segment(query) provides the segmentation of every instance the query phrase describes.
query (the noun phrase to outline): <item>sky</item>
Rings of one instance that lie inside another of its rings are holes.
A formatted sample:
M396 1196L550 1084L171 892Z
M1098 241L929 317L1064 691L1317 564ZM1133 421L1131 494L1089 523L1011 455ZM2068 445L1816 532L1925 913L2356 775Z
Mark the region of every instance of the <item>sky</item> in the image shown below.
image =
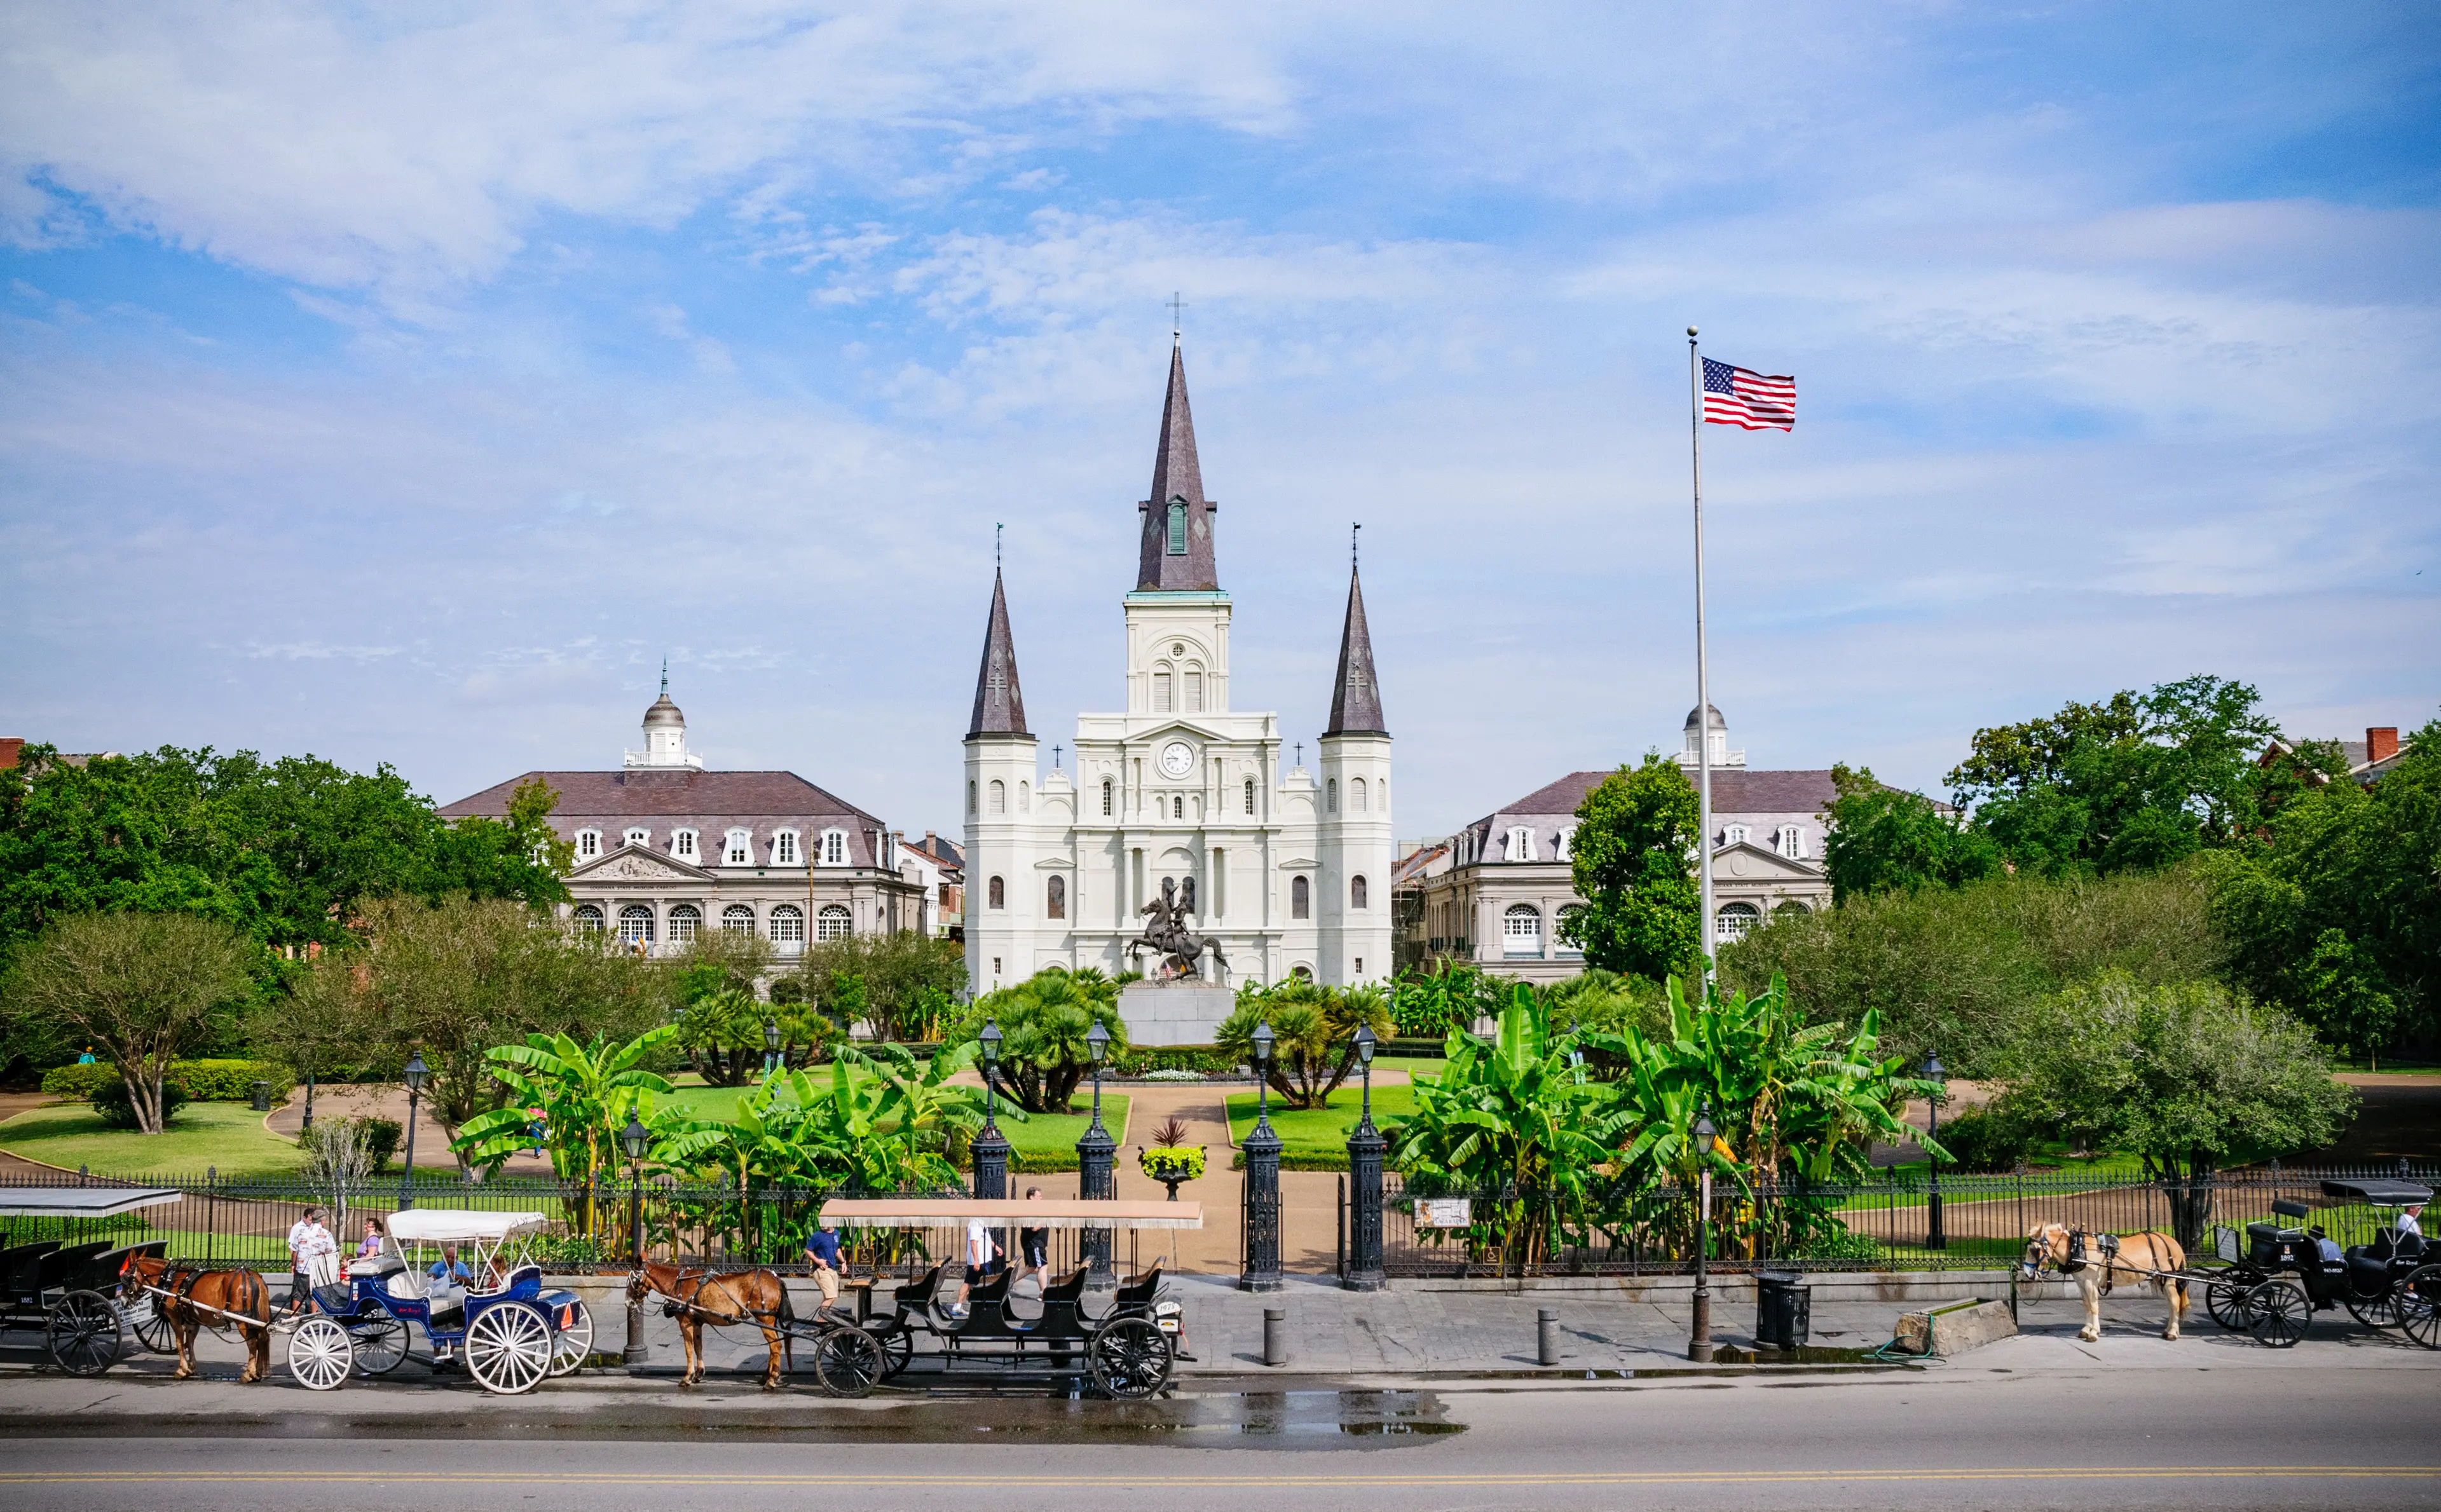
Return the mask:
M957 831L960 768L1000 531L1025 705L1047 762L1079 712L1120 705L1121 632L1178 297L1221 580L1235 601L1232 699L1311 743L1326 720L1354 521L1406 837L1441 834L1568 772L1675 747L1694 690L1687 349L1798 381L1796 429L1703 435L1712 696L1755 766L1864 765L1934 791L1978 729L2203 672L2251 682L2290 733L2335 738L2441 713L2441 11L2426 5L1565 5L757 4L341 7L0 4L0 731L82 750L205 746L391 765L443 803L531 768L615 766L667 666L695 747L716 767L788 767L908 831Z

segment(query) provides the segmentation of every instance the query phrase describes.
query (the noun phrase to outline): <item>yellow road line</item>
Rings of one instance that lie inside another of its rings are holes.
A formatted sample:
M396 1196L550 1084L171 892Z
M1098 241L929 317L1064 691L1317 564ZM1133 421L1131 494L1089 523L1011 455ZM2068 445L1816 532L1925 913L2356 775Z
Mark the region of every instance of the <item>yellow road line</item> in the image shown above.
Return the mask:
M1871 1470L1730 1470L1486 1474L1220 1475L1078 1477L958 1473L932 1475L834 1473L814 1474L750 1473L631 1474L586 1471L388 1473L361 1470L148 1471L127 1470L0 1471L0 1485L350 1484L516 1485L548 1484L616 1486L756 1486L1022 1487L1452 1486L1458 1487L1925 1482L2011 1479L2023 1480L2210 1478L2307 1476L2359 1479L2441 1479L2441 1467L2374 1467L2345 1466L2161 1467L2021 1467Z

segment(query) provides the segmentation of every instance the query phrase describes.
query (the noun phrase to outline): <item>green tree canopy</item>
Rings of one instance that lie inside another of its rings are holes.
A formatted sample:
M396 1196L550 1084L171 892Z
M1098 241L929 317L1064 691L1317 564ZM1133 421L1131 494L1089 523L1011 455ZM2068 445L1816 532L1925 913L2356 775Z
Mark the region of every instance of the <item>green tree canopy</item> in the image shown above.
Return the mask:
M1099 1021L1111 1036L1113 1056L1128 1044L1126 1027L1117 1011L1117 986L1095 968L1074 972L1049 966L1025 981L978 998L949 1033L949 1042L975 1041L987 1018L996 1024L1004 1038L993 1082L1006 1097L1027 1112L1064 1112L1078 1084L1092 1071L1088 1036L1093 1024Z
M1620 973L1662 979L1694 960L1700 948L1700 902L1692 867L1699 839L1698 798L1675 762L1652 752L1638 768L1622 767L1590 791L1575 812L1579 822L1571 842L1573 885L1585 905L1563 915L1559 933L1582 950L1588 965Z
M1980 830L1964 825L1920 794L1890 788L1876 782L1871 769L1835 765L1832 775L1837 796L1826 812L1825 870L1833 885L1835 905L1888 890L1957 885L1995 873L2003 866L1998 847Z
M1258 1024L1268 1024L1275 1036L1266 1080L1291 1107L1309 1108L1327 1106L1329 1096L1358 1068L1353 1037L1359 1026L1369 1027L1378 1037L1387 1037L1393 1030L1384 995L1379 988L1322 986L1294 978L1266 989L1249 983L1239 989L1235 1010L1215 1032L1215 1044L1248 1065L1254 1064L1254 1032Z
M942 1033L946 1003L965 983L964 947L961 944L910 929L889 933L855 935L815 945L807 952L797 974L806 999L844 1026L861 1020L876 1039L930 1037Z

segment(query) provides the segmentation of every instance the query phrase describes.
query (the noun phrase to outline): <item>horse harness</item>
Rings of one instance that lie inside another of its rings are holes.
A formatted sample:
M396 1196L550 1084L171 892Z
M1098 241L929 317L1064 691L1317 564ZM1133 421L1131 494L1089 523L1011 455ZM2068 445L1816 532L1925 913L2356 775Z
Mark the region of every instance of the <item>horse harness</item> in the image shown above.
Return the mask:
M742 1307L739 1316L714 1312L701 1305L700 1296L705 1286L718 1279L716 1273L708 1270L698 1272L691 1277L683 1273L675 1278L674 1284L683 1286L692 1284L684 1299L672 1292L663 1311L665 1316L675 1318L688 1314L715 1326L733 1326L752 1322L760 1326L766 1321L763 1314ZM775 1322L780 1314L776 1308L769 1316Z
M2106 1296L2112 1288L2121 1243L2119 1235L2106 1233L2090 1233L2080 1229L2070 1229L2068 1235L2068 1251L2059 1268L2063 1274L2073 1274L2098 1263L2103 1270L2098 1290ZM2086 1240L2094 1240L2094 1248L2102 1258L2097 1262L2088 1260Z

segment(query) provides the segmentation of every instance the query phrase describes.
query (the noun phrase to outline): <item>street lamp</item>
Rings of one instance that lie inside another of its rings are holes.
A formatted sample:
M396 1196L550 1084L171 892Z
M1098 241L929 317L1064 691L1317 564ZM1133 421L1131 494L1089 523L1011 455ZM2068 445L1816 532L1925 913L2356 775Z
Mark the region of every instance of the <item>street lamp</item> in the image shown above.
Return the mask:
M1006 1197L1006 1175L1011 1147L996 1125L996 1075L1004 1035L993 1019L987 1018L978 1036L986 1097L986 1116L985 1127L972 1143L974 1197L984 1199L1001 1199Z
M1090 1027L1085 1039L1093 1066L1094 1087L1093 1115L1089 1127L1076 1144L1079 1159L1079 1197L1085 1200L1112 1200L1115 1197L1113 1168L1116 1143L1103 1123L1101 1109L1102 1069L1110 1052L1111 1034L1097 1018ZM1090 1268L1090 1284L1098 1289L1110 1284L1112 1230L1100 1227L1084 1229L1080 1236L1083 1257Z
M765 1060L765 1074L768 1079L775 1071L781 1044L781 1032L775 1017L768 1017L764 1026Z
M1362 1075L1363 1100L1360 1128L1368 1129L1372 1127L1370 1113L1369 1078L1370 1065L1376 1051L1377 1039L1368 1025L1360 1025L1354 1036L1354 1049Z
M417 1108L421 1091L428 1082L429 1071L418 1051L413 1053L402 1075L409 1094L406 1134L406 1154L398 1207L403 1211L411 1207L413 1198L411 1184Z
M1269 1023L1257 1023L1251 1035L1258 1092L1258 1118L1242 1145L1246 1172L1244 1185L1245 1267L1240 1283L1241 1289L1259 1292L1282 1288L1279 1177L1279 1165L1283 1143L1268 1121L1268 1071L1275 1037Z
M1713 1353L1710 1322L1710 1296L1708 1276L1709 1224L1711 1186L1709 1162L1700 1169L1695 1282L1688 1359L1696 1362L1710 1362ZM1692 1133L1699 1160L1707 1162L1718 1133L1709 1117L1709 1097L1702 1102Z
M1256 1129L1267 1134L1272 1132L1268 1124L1268 1067L1274 1048L1275 1036L1268 1022L1258 1022L1252 1034L1252 1040L1258 1091L1258 1118Z
M1926 1152L1929 1161L1926 1247L1936 1251L1945 1249L1944 1226L1943 1201L1938 1183L1938 1157L1929 1149ZM1929 1055L1924 1069L1924 1076L1936 1085L1927 1096L1928 1117L1927 1138L1938 1143L1938 1107L1945 1091L1945 1071L1936 1052Z
M648 1147L649 1134L631 1107L629 1119L618 1137L622 1148L631 1162L631 1241L636 1265L640 1270L644 1263L644 1235L642 1210L641 1161ZM622 1362L630 1367L642 1364L649 1355L643 1340L644 1324L641 1293L631 1287L628 1294L625 1346Z
M1347 1141L1350 1171L1349 1204L1351 1238L1347 1270L1342 1283L1347 1289L1371 1290L1383 1287L1383 1170L1387 1142L1373 1124L1370 1112L1370 1067L1378 1040L1367 1024L1358 1026L1352 1047L1363 1075L1364 1101L1361 1120Z

